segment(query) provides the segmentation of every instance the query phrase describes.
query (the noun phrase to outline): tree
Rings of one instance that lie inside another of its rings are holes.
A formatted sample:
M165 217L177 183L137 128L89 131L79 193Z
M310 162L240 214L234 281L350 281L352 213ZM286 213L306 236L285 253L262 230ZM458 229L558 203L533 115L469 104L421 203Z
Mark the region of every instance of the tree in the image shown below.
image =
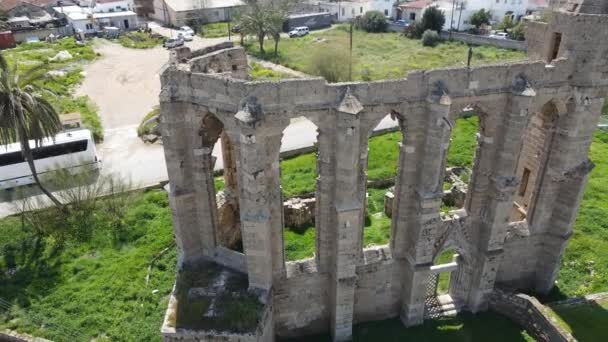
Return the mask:
M519 40L521 41L525 40L525 36L526 28L523 22L524 21L520 21L511 31L509 34L510 38L515 40Z
M422 21L421 19L422 32L428 30L432 30L440 33L445 23L445 16L443 12L439 9L435 7L428 7L423 14Z
M274 53L276 57L278 54L278 47L284 23L287 19L287 9L286 5L280 5L282 6L272 7L268 8L267 29L268 33L274 41Z
M491 11L488 11L483 8L473 13L470 18L470 23L476 27L478 29L484 24L488 25L492 16Z
M239 13L237 20L241 31L244 34L250 34L256 36L259 46L260 52L263 56L265 53L264 46L264 42L268 32L269 10L268 12L266 6L258 3L254 0L246 0L246 8L243 13Z
M510 29L514 27L515 25L513 21L512 17L507 15L508 16L503 17L503 18L500 23L497 24L496 29L498 30L502 30L505 32Z
M58 207L64 209L63 204L49 191L43 185L38 176L31 147L28 141L33 140L38 147L44 138L53 137L61 130L61 122L58 114L49 102L39 94L43 89L37 83L41 78L44 70L40 68L35 68L24 74L18 73L15 67L10 68L4 56L0 53L0 144L5 145L18 141L21 146L22 156L27 162L35 182L43 193Z
M271 3L262 3L255 0L245 0L246 4L246 9L237 15L237 21L242 34L250 34L256 36L259 46L261 55L265 55L264 42L268 35L275 41L275 55L277 52L283 23L287 18L288 0L283 0L277 4Z
M364 30L367 32L385 32L387 27L387 23L385 15L379 11L368 11L361 17L356 21L356 28Z

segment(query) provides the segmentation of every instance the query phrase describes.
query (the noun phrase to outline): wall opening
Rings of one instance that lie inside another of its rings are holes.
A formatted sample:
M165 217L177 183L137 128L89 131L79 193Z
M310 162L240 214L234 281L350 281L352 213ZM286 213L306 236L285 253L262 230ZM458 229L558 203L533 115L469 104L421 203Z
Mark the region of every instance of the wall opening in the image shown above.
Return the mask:
M211 169L209 173L213 175L213 187L209 190L212 200L215 200L214 213L216 226L215 237L217 245L240 252L243 251L240 222L239 203L239 194L237 181L236 162L236 158L233 144L224 130L223 125L215 115L208 113L202 120L199 136L201 136L202 146L210 149L212 152L211 162L209 166Z
M549 63L554 60L558 58L561 43L562 39L562 34L560 33L555 32L552 36L551 45L550 55L548 61Z
M531 117L526 128L517 164L516 175L520 181L520 186L515 196L510 220L513 222L520 221L529 218L533 211L534 198L542 181L542 177L548 160L558 115L558 111L553 102L548 102L542 107L541 111L534 113Z
M455 122L451 135L447 156L446 168L444 177L442 202L441 211L444 215L451 211L461 209L465 207L469 185L475 164L478 145L478 137L480 133L480 121L478 113L471 107L467 107L460 117Z
M282 156L281 161L281 191L283 199L283 216L284 220L283 245L286 261L292 261L314 257L316 250L316 200L315 196L317 176L318 175L317 164L318 153L317 148L317 126L311 121L303 116L291 120L290 125L284 130L281 145ZM288 151L298 150L301 154L294 156L290 156Z
M457 311L457 307L451 293L452 283L452 279L458 271L459 263L459 256L456 250L452 249L447 249L439 254L435 259L433 265L430 269L430 274L426 285L425 310L425 318L435 318L456 315Z
M397 119L389 114L385 116L371 132L368 142L367 178L366 193L366 209L363 233L363 248L375 245L385 245L390 243L393 202L395 198L395 184L400 152L400 146L403 137Z

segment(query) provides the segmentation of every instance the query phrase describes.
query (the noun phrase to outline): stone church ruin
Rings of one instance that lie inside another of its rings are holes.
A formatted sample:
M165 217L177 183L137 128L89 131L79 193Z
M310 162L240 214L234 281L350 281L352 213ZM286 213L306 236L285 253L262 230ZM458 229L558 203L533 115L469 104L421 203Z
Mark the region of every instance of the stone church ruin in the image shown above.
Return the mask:
M505 288L546 295L552 289L592 165L587 155L608 89L608 1L578 0L552 12L549 21L528 23L528 60L519 63L411 72L401 80L329 84L321 78L255 82L248 80L247 57L243 48L225 44L197 51L177 49L162 74L161 127L170 183L170 199L178 251L179 272L161 333L165 341L263 341L328 332L335 341L350 340L354 323L399 317L405 326L420 325L441 304L427 292L435 287L438 274L451 273L447 298L455 311L486 311L496 289ZM293 118L305 117L318 127L317 173L314 212L316 247L314 258L286 263L283 246L284 214L280 178L280 149L283 132ZM389 245L363 249L362 239L365 214L368 140L372 130L388 113L398 120L402 136L396 181L390 204L392 223ZM461 209L440 216L447 150L455 120L472 109L479 116L480 128L474 165ZM214 145L221 142L226 190L218 201L213 185ZM234 228L242 234L242 252L227 248ZM445 250L456 250L456 256L447 264L435 265L436 258Z

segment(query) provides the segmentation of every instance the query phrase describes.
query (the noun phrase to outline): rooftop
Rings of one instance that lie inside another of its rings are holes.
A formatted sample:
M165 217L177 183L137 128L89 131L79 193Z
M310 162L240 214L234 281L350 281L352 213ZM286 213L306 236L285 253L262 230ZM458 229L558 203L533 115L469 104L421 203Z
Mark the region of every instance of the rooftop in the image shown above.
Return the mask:
M400 8L406 8L423 9L431 5L434 2L431 0L417 0L417 1L405 3L399 5Z
M186 11L196 9L203 9L224 8L242 6L244 5L244 2L240 0L165 0L166 5L170 7L176 11Z

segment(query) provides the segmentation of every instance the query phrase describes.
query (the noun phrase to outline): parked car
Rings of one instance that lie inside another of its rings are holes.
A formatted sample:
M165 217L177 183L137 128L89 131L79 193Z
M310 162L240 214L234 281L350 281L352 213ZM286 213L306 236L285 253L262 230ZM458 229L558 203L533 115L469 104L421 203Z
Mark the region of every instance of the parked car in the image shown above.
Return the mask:
M302 26L300 27L296 27L291 31L288 34L290 38L297 37L305 36L305 35L309 34L309 28L306 26Z
M409 24L407 20L401 19L399 21L398 19L395 23L399 25L405 26L409 26L407 25Z
M508 33L504 32L496 32L498 33L493 33L489 35L490 38L499 39L508 39Z
M183 39L177 38L171 38L167 40L163 43L163 45L164 47L169 49L185 45Z
M192 41L193 39L193 35L185 31L179 31L178 30L176 38L181 39L184 41Z
M193 29L191 27L187 26L184 26L180 27L179 31L185 32L191 35L194 35L195 33Z

